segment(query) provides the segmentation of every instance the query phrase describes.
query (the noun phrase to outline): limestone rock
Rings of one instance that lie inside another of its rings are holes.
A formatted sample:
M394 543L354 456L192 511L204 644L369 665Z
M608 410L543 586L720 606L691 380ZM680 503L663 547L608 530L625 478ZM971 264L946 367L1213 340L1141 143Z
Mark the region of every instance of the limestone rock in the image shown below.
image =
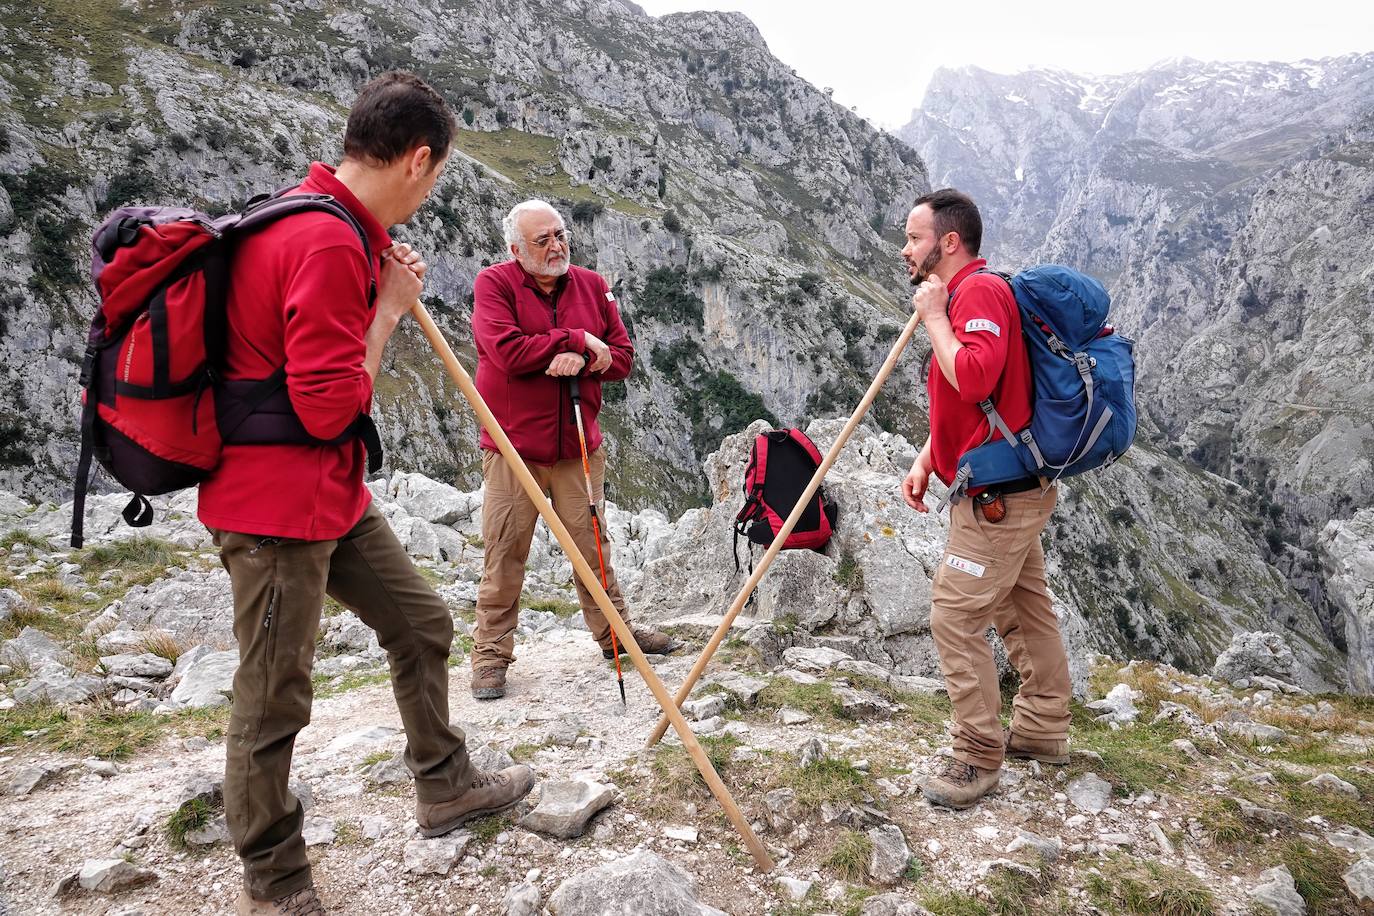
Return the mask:
M557 780L542 783L539 804L520 820L520 825L530 830L565 839L581 836L590 818L614 801L615 787L584 780Z
M1091 772L1080 775L1070 783L1066 789L1069 799L1075 807L1093 814L1101 813L1110 803L1112 792L1112 784Z
M409 873L423 875L446 875L461 856L471 838L471 833L461 832L434 839L416 838L406 843L403 854L403 868Z
M860 911L860 916L930 916L929 911L918 904L898 893L891 892L872 896L865 900Z
M171 703L182 708L211 708L229 705L233 691L233 678L239 663L239 654L237 650L208 653L187 668L170 696Z
M724 912L697 901L695 883L689 874L650 851L639 850L634 853L565 880L549 898L548 907L553 916L605 916L608 901L614 901L621 912L651 914L658 916L728 916Z
M1324 792L1343 795L1352 798L1358 799L1360 795L1358 788L1352 784L1330 773L1323 773L1303 783L1304 785Z
M74 672L57 662L47 662L37 669L22 687L16 687L13 692L14 700L20 704L47 702L57 704L80 704L106 692L106 684L101 678Z
M1291 650L1280 634L1269 632L1242 632L1234 635L1230 645L1216 660L1212 670L1213 677L1228 682L1234 682L1257 675L1271 676L1287 681L1293 680L1295 659Z
M880 884L889 885L897 882L905 873L912 855L901 830L894 823L868 829L867 834L872 846L867 868L870 878Z
M0 644L0 662L19 668L37 669L54 664L68 666L74 662L72 655L46 633L34 626L25 626L18 635Z
M527 881L513 886L507 890L502 900L503 916L540 916L542 898L539 888Z
M157 874L151 870L141 869L122 859L92 859L85 862L79 871L78 880L80 887L88 891L105 894L111 894L157 881Z
M1306 909L1305 901L1297 892L1292 875L1286 866L1282 865L1265 870L1259 875L1260 883L1249 891L1249 897L1257 906L1265 908L1280 916L1304 916Z
M1367 907L1374 903L1374 858L1365 857L1359 860L1343 874L1343 882L1350 894L1358 904Z
M138 655L126 654L100 657L100 662L107 674L112 676L150 678L161 679L169 676L173 670L173 663L163 657L149 653L136 654Z

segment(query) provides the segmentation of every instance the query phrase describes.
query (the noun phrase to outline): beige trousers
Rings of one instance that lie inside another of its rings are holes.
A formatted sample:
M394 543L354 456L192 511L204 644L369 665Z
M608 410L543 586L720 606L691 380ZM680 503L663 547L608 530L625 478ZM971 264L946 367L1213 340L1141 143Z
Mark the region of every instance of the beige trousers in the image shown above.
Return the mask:
M483 457L484 486L482 531L485 552L483 573L478 592L472 663L474 669L490 665L507 666L514 660L514 633L517 626L526 565L539 513L503 456L496 452L485 451ZM550 498L554 511L565 524L583 556L595 573L600 573L581 457L546 466L527 465L540 487ZM576 578L576 588L584 619L594 639L605 648L611 648L610 624L580 580ZM611 545L602 525L602 552L605 559L608 595L627 624L631 622L613 570ZM605 451L600 447L589 455L593 492L599 519L604 509Z
M932 585L931 629L953 707L955 727L953 747L955 758L985 769L1000 768L1004 754L1004 741L1000 718L1001 697L992 651L984 636L988 626L995 626L1022 681L1013 703L1012 730L1029 738L1060 739L1068 737L1070 683L1066 653L1046 582L1041 534L1057 499L1057 486L1042 496L1040 490L1004 495L1008 515L998 524L989 523L973 499L964 499L951 508L949 541L944 559Z

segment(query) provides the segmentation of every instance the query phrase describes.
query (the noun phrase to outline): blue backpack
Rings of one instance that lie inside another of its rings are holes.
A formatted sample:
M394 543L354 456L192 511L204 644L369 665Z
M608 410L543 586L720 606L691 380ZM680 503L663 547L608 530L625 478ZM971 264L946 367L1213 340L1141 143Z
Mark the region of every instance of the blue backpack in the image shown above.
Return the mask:
M956 477L941 505L961 499L968 489L1034 476L1055 480L1111 464L1131 446L1135 433L1133 340L1118 334L1106 321L1111 300L1101 282L1072 269L1054 264L1029 268L1014 276L999 274L1010 286L1018 305L1033 378L1032 418L1027 428L1014 432L1008 428L989 398L979 404L989 420L989 431L984 443L961 456ZM995 429L1003 438L989 442Z

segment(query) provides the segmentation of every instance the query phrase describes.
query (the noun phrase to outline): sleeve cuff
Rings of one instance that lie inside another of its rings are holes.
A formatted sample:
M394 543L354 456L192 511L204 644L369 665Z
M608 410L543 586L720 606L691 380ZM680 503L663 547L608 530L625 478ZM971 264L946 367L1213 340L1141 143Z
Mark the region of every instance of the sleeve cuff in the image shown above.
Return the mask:
M585 340L585 330L577 328L572 329L568 329L569 333L567 347L568 351L580 354L584 353L586 349Z

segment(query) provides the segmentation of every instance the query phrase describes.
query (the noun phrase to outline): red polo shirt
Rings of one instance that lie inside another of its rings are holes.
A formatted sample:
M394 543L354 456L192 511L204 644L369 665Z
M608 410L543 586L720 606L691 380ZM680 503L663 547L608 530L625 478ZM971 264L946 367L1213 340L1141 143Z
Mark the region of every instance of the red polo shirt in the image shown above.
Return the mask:
M950 384L933 355L927 382L930 405L931 460L935 474L948 485L956 476L959 456L983 443L990 426L978 403L989 397L1011 430L1019 431L1030 423L1032 400L1032 377L1018 309L1009 285L994 273L975 274L987 265L985 259L976 259L960 270L947 285L952 297L948 311L953 332L963 347L956 352L955 371L959 389ZM1002 437L994 430L993 439Z
M602 373L583 372L581 379L585 431L589 452L600 446L602 437L597 420L602 397L601 382L625 379L631 371L634 350L621 319L615 299L604 279L593 271L571 265L551 294L546 296L518 261L512 260L483 269L474 280L473 332L478 355L475 385L523 460L545 466L581 455L566 379L543 374L554 357L562 352L584 353L586 331L609 345L613 363ZM496 446L484 429L479 440L482 448L496 452Z
M308 433L324 440L338 435L362 412L370 412L372 383L363 366L366 351L365 336L374 314L367 295L371 275L359 239L351 227L328 213L305 212L284 218L243 239L234 258L227 307L226 376L231 379L263 379L285 364L290 402ZM363 481L367 456L357 440L341 445L226 445L219 468L200 485L198 516L209 527L243 533L329 541L346 533L356 524L372 498ZM334 175L333 167L316 162L297 191L332 195L357 218L366 231L374 259L393 244L385 228Z

